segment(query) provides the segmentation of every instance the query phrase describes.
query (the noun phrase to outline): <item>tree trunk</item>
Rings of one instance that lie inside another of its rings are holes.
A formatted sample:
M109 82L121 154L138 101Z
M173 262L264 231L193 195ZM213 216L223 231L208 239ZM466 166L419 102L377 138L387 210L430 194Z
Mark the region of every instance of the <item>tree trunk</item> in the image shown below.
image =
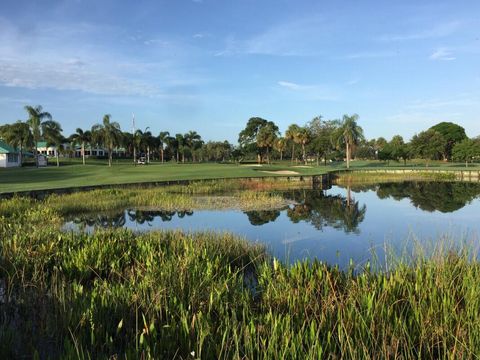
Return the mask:
M283 159L283 151L280 151L280 161L284 160Z
M349 169L350 163L350 147L348 141L346 143L346 149L347 165L347 169Z
M267 160L267 164L270 164L269 152L269 148L267 146L266 152Z
M82 146L81 150L82 154L82 160L84 166L85 164L85 142L82 142Z
M163 148L160 149L161 155L161 162L164 163L164 152Z
M147 164L151 163L150 162L150 148L151 147L147 146Z
M133 149L133 159L134 165L135 167L137 162L136 159L136 148L134 144Z
M257 153L257 163L260 164L261 164L261 154Z
M58 149L55 151L56 155L56 159L57 167L59 167L59 154Z
M294 159L295 147L295 143L293 143L292 148L292 156L291 161L293 165Z
M108 155L109 161L109 167L113 166L112 165L113 151L113 146L110 146L109 149L109 157Z
M35 146L34 153L36 165L37 169L39 167L38 156L38 149L36 145Z
M306 144L302 143L302 154L305 166L306 164L307 166L307 162L305 150L305 145Z
M178 164L179 160L179 150L177 150L176 153L176 161Z

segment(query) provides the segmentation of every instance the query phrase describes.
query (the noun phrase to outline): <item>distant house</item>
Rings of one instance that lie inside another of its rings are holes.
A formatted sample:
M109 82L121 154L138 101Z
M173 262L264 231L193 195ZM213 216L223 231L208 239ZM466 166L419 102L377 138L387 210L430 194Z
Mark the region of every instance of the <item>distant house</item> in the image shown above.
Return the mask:
M7 144L1 140L0 141L0 168L18 167L21 166L21 158L19 152L19 151Z
M55 146L48 146L47 143L48 142L42 141L38 142L37 143L37 149L38 153L43 155L51 157L55 157L57 153L57 147Z

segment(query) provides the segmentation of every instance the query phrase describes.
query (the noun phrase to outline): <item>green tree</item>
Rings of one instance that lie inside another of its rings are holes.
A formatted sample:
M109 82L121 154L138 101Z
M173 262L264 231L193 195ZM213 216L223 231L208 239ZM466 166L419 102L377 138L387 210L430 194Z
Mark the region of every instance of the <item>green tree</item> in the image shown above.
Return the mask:
M48 121L53 119L50 113L43 111L43 107L39 105L35 107L29 106L28 105L24 107L28 114L28 118L27 123L29 126L32 134L34 145L34 154L37 168L38 166L38 148L37 146L42 136L42 129L41 127L44 120Z
M164 154L165 146L167 145L168 141L169 140L167 140L170 135L168 131L163 131L159 133L158 137L158 141L159 149L161 157L161 161L163 164L164 160Z
M339 128L337 129L335 137L336 139L337 149L344 146L346 150L347 168L348 170L350 166L350 161L352 152L352 148L360 142L364 138L363 133L363 129L356 123L359 117L356 113L350 116L344 115L341 123Z
M276 139L273 146L275 150L279 152L280 154L280 161L284 160L283 159L283 152L284 152L286 148L287 142L286 138L282 137L281 137L277 139Z
M81 145L81 149L82 159L83 165L85 165L85 148L86 144L90 144L92 140L92 135L91 131L88 130L84 131L80 128L77 128L75 133L70 136L71 141L75 144L79 144Z
M328 157L334 149L333 141L333 136L340 123L336 120L327 120L329 121L322 120L322 116L317 116L309 122L306 126L308 128L311 135L310 147L317 156L317 166L319 157L323 157L325 165L326 166Z
M293 163L294 162L295 152L295 137L298 132L298 130L301 128L296 124L291 124L288 128L285 134L285 138L291 142L292 146L291 162Z
M302 147L302 158L305 164L307 164L306 149L306 144L310 141L311 137L309 130L305 127L300 127L295 136L294 141Z
M103 120L101 124L95 124L92 128L92 137L97 141L95 142L100 143L107 148L108 152L108 166L112 167L113 151L116 146L119 146L122 140L122 134L119 123L111 121L111 115L107 114L103 116Z
M261 149L265 149L267 163L270 163L270 150L273 146L277 138L278 132L278 128L272 123L267 123L265 126L261 127L257 134L256 141L257 139L257 146Z
M468 167L468 161L473 162L473 158L480 157L480 143L471 139L464 139L464 140L455 144L452 150L452 156L454 160L463 161L465 162L466 167Z
M195 154L201 146L202 146L203 142L200 135L195 131L189 131L188 133L184 135L186 147L189 149L192 157L192 161L195 162Z
M12 124L7 124L0 127L0 137L4 139L8 143L13 146L19 149L20 163L22 163L22 155L24 148L28 147L33 145L33 138L28 124L19 120Z
M240 132L238 141L243 151L250 153L255 152L257 156L257 160L260 164L261 160L261 149L257 145L257 136L259 132L263 127L270 126L278 133L278 126L274 122L266 120L262 118L258 117L253 117L248 120L245 129Z
M441 122L429 128L438 132L442 135L445 140L445 144L442 153L443 158L445 161L451 159L452 155L452 150L455 144L467 138L464 128L454 123L450 122Z
M59 165L59 153L63 145L66 140L62 135L62 129L61 125L57 122L53 120L49 120L42 123L41 128L42 126L43 139L47 142L47 146L55 146L56 150L55 151L57 168Z
M445 144L446 142L444 138L437 130L430 129L413 136L410 143L411 148L413 153L421 158L426 160L426 165L428 168L429 160L433 159L437 159L441 155L445 148Z

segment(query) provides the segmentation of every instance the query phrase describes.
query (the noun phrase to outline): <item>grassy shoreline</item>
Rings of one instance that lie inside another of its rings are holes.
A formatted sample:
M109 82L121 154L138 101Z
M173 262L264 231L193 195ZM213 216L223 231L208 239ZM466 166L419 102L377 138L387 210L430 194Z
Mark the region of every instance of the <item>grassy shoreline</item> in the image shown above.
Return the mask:
M190 359L205 358L291 359L348 358L474 358L480 351L480 265L475 255L462 250L442 251L428 258L420 256L413 261L398 258L388 272L375 271L367 266L363 272L343 271L317 261L299 261L290 266L270 257L264 247L226 233L161 231L139 233L122 229L101 230L91 233L60 231L65 216L97 200L100 208L124 205L123 201L139 203L164 201L164 190L146 194L133 193L125 199L126 194L100 190L91 192L49 197L44 202L22 197L0 201L0 305L4 311L0 312L0 357L5 358L32 357L48 358L164 358ZM232 191L232 182L171 187L168 194L180 199L200 194ZM237 189L252 193L252 184L236 182ZM251 203L258 202L260 198L251 198Z

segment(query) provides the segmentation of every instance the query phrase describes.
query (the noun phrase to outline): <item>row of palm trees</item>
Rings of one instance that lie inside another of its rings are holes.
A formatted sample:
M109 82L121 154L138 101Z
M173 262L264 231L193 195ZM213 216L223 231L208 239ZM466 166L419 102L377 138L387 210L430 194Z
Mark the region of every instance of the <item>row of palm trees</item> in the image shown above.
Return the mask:
M255 121L258 125L255 138L257 147L264 152L267 162L269 162L269 154L271 147L280 153L280 160L283 160L283 154L289 143L291 146L291 158L292 164L295 160L295 146L301 146L302 152L302 160L307 164L306 146L311 143L314 143L314 147L317 154L321 153L325 155L329 151L336 149L345 149L347 164L347 168L349 168L353 148L361 142L364 138L362 129L357 123L359 117L355 114L351 115L344 115L342 120L330 121L323 122L320 117L313 119L309 126L300 126L296 124L291 124L286 131L284 137L279 136L278 128L273 122L269 122L263 119L253 118L251 124ZM259 161L261 160L261 156L259 156ZM249 129L248 123L246 128Z

